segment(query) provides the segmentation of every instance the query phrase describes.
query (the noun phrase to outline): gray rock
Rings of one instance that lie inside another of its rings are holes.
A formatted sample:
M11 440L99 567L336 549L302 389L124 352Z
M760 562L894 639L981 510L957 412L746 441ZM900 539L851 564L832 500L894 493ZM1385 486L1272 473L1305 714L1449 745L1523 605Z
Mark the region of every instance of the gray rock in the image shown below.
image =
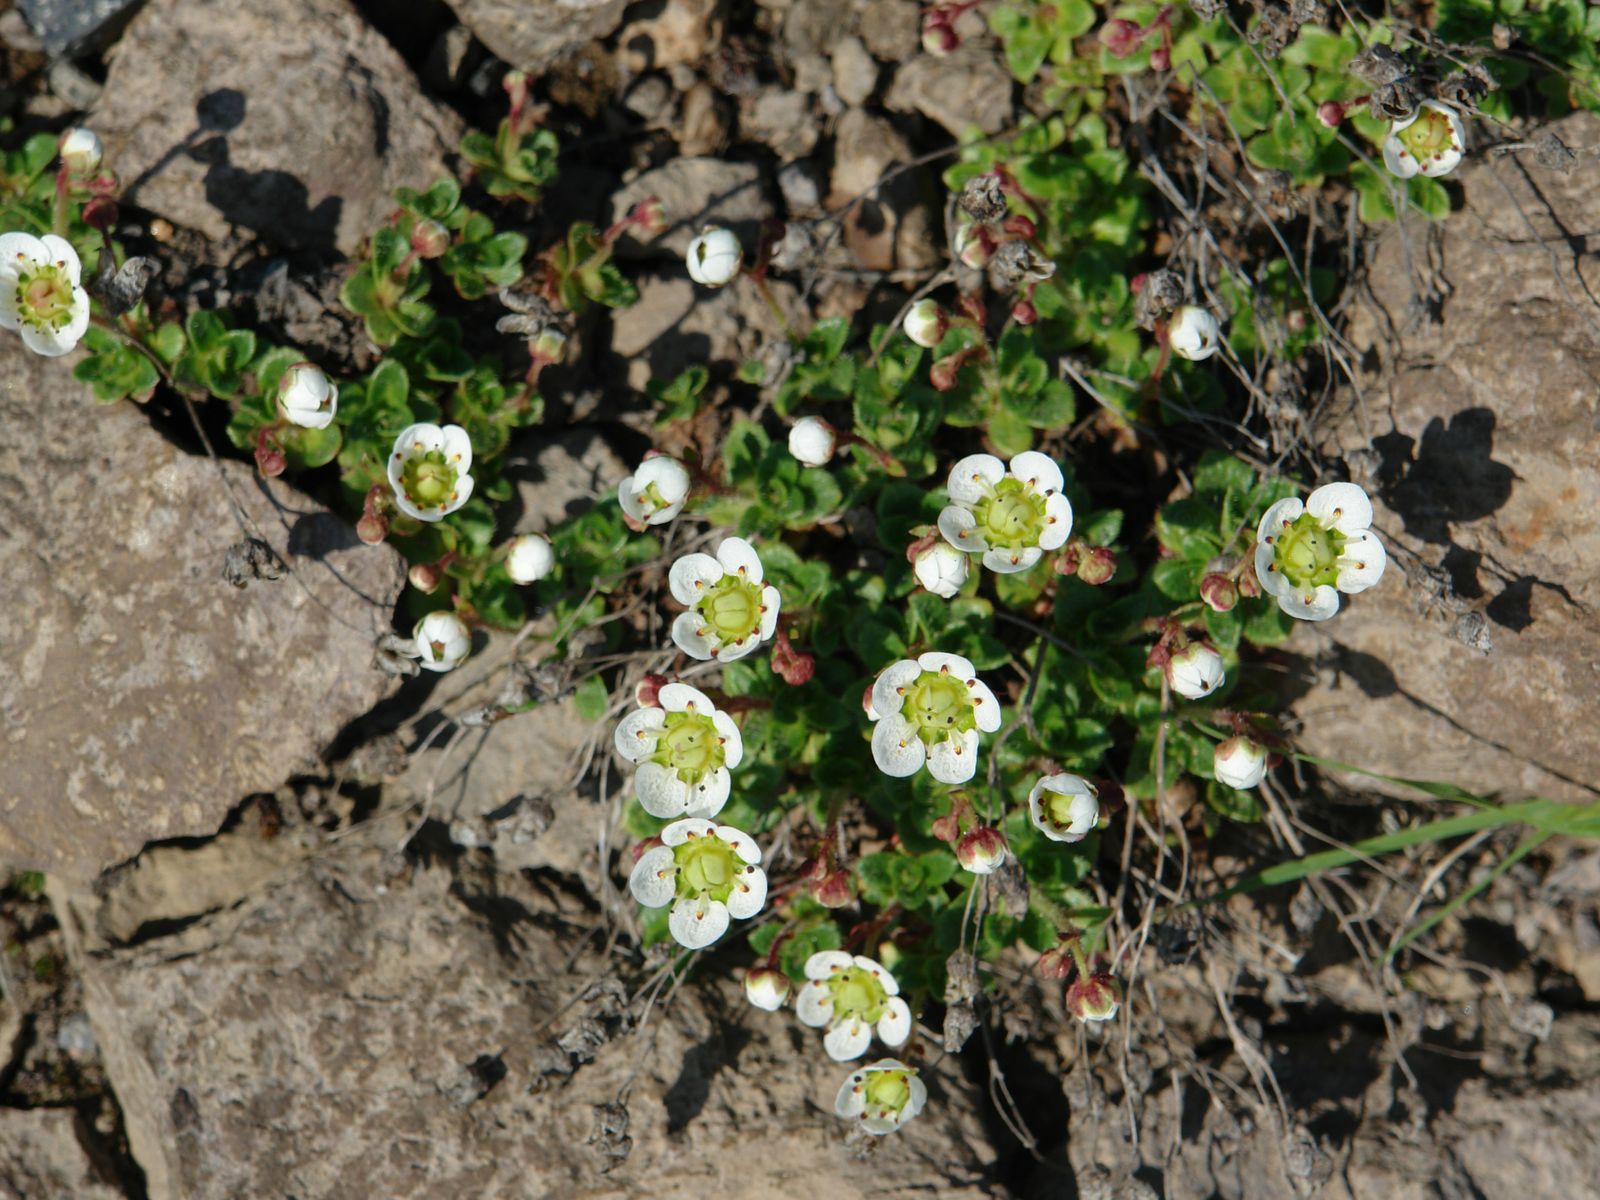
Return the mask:
M100 49L115 37L145 0L16 0L16 6L48 53L54 56L80 57Z
M1591 800L1600 772L1600 742L1577 733L1600 726L1600 624L1600 483L1593 466L1600 444L1594 379L1600 376L1600 316L1589 296L1600 273L1560 248L1561 231L1600 224L1600 197L1580 177L1533 170L1537 186L1515 170L1485 162L1461 171L1466 209L1443 224L1440 251L1448 276L1420 278L1397 229L1383 239L1373 260L1374 305L1355 315L1350 335L1358 353L1384 364L1322 431L1325 452L1367 468L1358 481L1375 494L1377 527L1392 551L1385 577L1326 623L1300 625L1290 645L1311 660L1310 689L1295 705L1306 727L1299 740L1305 750L1388 774L1456 782L1477 790ZM1486 654L1452 637L1466 613L1483 614L1493 650ZM1554 127L1569 144L1588 145L1600 136L1600 120L1581 114ZM1449 288L1435 323L1416 299L1416 287ZM1351 786L1373 787L1373 780L1350 775Z
M484 850L455 850L442 837L399 871L389 850L403 825L378 821L178 933L129 948L98 941L95 895L55 896L84 976L85 996L152 1200L234 1200L242 1196L295 1196L307 1200L589 1196L605 1200L648 1194L674 1200L728 1193L755 1196L791 1194L801 1179L810 1193L847 1200L881 1194L884 1177L909 1192L965 1200L994 1195L997 1153L983 1127L984 1095L952 1061L927 1066L935 1099L918 1119L876 1146L868 1167L839 1152L845 1129L830 1107L848 1067L826 1059L816 1033L798 1028L790 1016L751 1011L738 984L716 970L655 1005L643 1037L630 1036L639 1011L626 997L643 979L617 976L625 957L606 955L590 903L544 872L491 872ZM183 849L168 867L181 874Z
M918 6L905 4L900 0L867 0L859 15L859 33L868 50L877 58L888 63L906 62L920 51L920 36Z
M834 91L847 106L858 106L865 103L875 90L878 78L878 66L859 37L850 36L840 39L835 46L832 58Z
M0 337L0 420L8 434L0 448L0 507L7 515L0 564L10 606L26 617L0 635L0 743L7 747L7 784L0 796L0 862L86 878L131 855L151 840L212 833L241 796L271 788L311 763L342 727L388 692L389 682L370 668L373 635L386 627L404 575L394 550L361 546L347 523L280 481L265 486L241 463L215 464L180 452L151 429L143 413L128 405L97 407L62 363L34 357L10 334ZM229 506L230 494L296 577L234 589L220 576L226 551L242 537Z
M768 146L784 161L793 161L809 155L820 137L819 123L811 113L807 98L801 91L775 86L762 89L753 101L740 108L740 134L744 140L759 142Z
M748 256L755 251L762 223L775 212L762 185L760 168L752 164L709 158L679 158L636 177L613 197L613 220L620 220L642 199L653 196L662 201L669 227L665 232L643 245L630 232L617 243L618 257L676 259L680 265L693 238L707 225L725 226L739 236Z
M596 40L611 34L620 24L627 0L447 0L461 22L497 56L514 67L529 71L541 71Z
M544 532L555 524L588 510L598 498L633 471L596 429L576 427L553 435L540 431L532 437L526 436L510 449L504 468L506 476L515 483L522 512L514 532Z
M57 1109L0 1109L0 1200L124 1200L124 1190L105 1179L87 1154L77 1129L80 1118L73 1108Z
M107 143L107 164L121 175L127 199L216 239L239 227L283 246L350 253L393 209L392 192L398 186L426 187L441 172L461 133L459 120L424 96L398 52L345 0L153 0L128 29L113 59L105 95L88 120Z
M974 40L944 59L921 53L899 68L884 103L896 112L918 112L945 128L950 134L959 136L971 125L990 135L999 132L1011 123L1014 109L1012 99L1013 81L989 43Z

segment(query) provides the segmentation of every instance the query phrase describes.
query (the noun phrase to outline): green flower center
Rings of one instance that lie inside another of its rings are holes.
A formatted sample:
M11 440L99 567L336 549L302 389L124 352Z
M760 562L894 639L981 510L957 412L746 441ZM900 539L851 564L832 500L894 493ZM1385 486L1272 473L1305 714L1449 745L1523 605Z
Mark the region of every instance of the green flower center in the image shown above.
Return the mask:
M18 275L16 299L22 318L35 328L47 326L58 329L71 322L73 305L73 288L65 270L53 264L37 264L24 268Z
M869 1110L898 1113L909 1103L911 1095L909 1084L911 1071L903 1069L890 1069L869 1073L865 1087L865 1098Z
M880 1019L889 998L887 990L873 973L857 966L851 966L830 977L828 983L835 1019L857 1018L868 1024L874 1024Z
M671 506L671 502L664 497L656 483L652 482L645 487L638 495L638 500L643 511L647 516Z
M1069 828L1073 822L1072 804L1077 797L1046 790L1043 807L1050 821L1054 824L1063 828Z
M725 757L721 736L710 717L698 713L685 711L666 713L664 728L657 738L655 750L649 760L676 771L682 782L692 785L724 765Z
M959 733L976 728L976 708L963 681L945 671L923 671L905 690L901 713L912 725L923 742L931 746Z
M731 845L711 833L692 837L672 849L678 869L677 896L693 898L705 894L715 901L725 902L736 886L738 877L743 872L746 865Z
M456 493L458 472L447 460L443 450L432 450L408 457L401 474L401 481L407 496L420 507L440 507L448 503Z
M1417 160L1424 162L1450 149L1453 144L1451 123L1447 115L1434 109L1424 109L1415 121L1396 135L1400 141Z
M1344 535L1335 528L1326 527L1313 514L1306 512L1296 519L1289 528L1276 535L1274 543L1275 563L1280 573L1299 589L1336 584L1339 569L1338 565L1346 540Z
M708 587L706 594L695 605L702 619L724 643L740 642L758 629L762 617L761 586L750 582L736 573L730 573Z
M993 494L977 504L973 510L978 527L992 548L1012 549L1037 545L1045 520L1045 500L1043 496L1028 490L1021 480L1007 475L994 486Z

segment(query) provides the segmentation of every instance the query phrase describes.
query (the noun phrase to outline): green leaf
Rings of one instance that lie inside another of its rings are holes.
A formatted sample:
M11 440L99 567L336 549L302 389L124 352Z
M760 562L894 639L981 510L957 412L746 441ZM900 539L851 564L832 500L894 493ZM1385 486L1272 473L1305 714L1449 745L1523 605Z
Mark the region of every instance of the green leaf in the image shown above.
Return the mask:
M576 689L573 697L575 710L582 720L593 722L601 720L605 715L609 707L609 691L600 675L592 675L581 683Z

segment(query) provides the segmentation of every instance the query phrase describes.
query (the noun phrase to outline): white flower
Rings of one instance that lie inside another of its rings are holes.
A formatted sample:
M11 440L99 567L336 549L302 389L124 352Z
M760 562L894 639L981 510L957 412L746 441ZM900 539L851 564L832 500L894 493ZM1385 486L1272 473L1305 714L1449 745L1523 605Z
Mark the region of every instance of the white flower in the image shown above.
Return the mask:
M1453 107L1435 100L1424 100L1409 119L1393 122L1382 148L1385 165L1397 178L1408 179L1418 175L1437 177L1447 174L1459 164L1465 151L1465 128L1461 117Z
M644 460L634 474L619 485L618 499L625 516L636 526L663 524L672 520L683 510L691 488L691 476L682 462L670 456L656 455Z
M876 724L872 738L873 757L879 769L891 777L909 777L925 765L934 779L951 785L966 782L975 773L980 732L995 732L1002 722L998 703L990 688L977 678L971 662L958 655L928 651L915 660L900 660L883 669L871 688L868 715Z
M1068 843L1080 842L1095 828L1099 817L1098 789L1080 776L1063 773L1041 778L1030 791L1028 798L1029 815L1034 826L1052 840Z
M1252 739L1244 736L1235 736L1215 745L1213 757L1213 774L1217 781L1235 789L1247 789L1257 786L1265 776L1268 756L1266 748Z
M1324 621L1340 609L1339 593L1355 594L1377 584L1386 566L1386 551L1371 529L1372 505L1363 489L1351 483L1332 483L1314 490L1303 504L1298 498L1284 499L1269 507L1258 527L1254 569L1264 591L1276 597L1281 609L1294 618Z
M1174 692L1187 699L1201 699L1211 694L1225 679L1224 663L1216 650L1204 642L1190 642L1180 650L1173 652L1164 669L1168 681Z
M742 761L743 746L739 728L707 696L687 684L675 681L658 688L659 706L640 707L624 718L615 730L614 743L620 755L638 766L634 781L635 794L645 811L658 818L712 817L724 807L731 790L730 770Z
M471 633L464 621L452 611L442 610L427 614L416 625L413 632L416 653L423 668L437 672L445 672L453 669L469 655L471 647Z
M537 533L515 536L507 543L505 563L508 576L517 584L532 584L549 575L554 568L555 560L552 544L547 536Z
M907 313L903 321L904 332L916 344L925 348L934 348L939 345L948 328L948 322L940 306L932 299L924 299L913 305Z
M749 541L732 536L721 543L714 556L696 552L679 558L669 570L669 587L675 599L690 609L676 618L670 633L675 644L693 659L729 662L747 655L775 634L781 598L775 587L763 584L764 575L761 561Z
M77 127L69 130L60 142L59 155L71 174L80 177L92 176L100 168L104 151L101 139L89 128Z
M856 1070L842 1085L835 1101L835 1114L844 1118L859 1118L863 1130L874 1135L882 1135L895 1131L922 1111L927 1099L927 1089L918 1076L917 1070L895 1059L881 1059Z
M819 467L826 465L834 455L837 445L837 432L826 422L816 417L804 417L790 429L788 444L790 454L804 466Z
M661 831L661 844L642 853L629 878L630 892L641 905L654 908L672 905L668 923L673 938L688 949L699 949L716 942L727 930L731 917L743 919L756 915L765 903L768 880L760 865L761 852L751 837L733 827L716 825L707 820L690 818L674 822Z
M918 555L913 564L914 575L923 588L934 595L947 599L954 597L965 583L970 569L970 557L946 542L940 541L932 544Z
M18 331L27 348L43 356L56 357L72 352L89 324L90 310L88 294L80 284L81 266L77 253L67 241L50 233L39 238L29 233L17 232L0 235L0 327Z
M408 427L397 437L387 468L388 479L400 510L407 515L425 522L435 522L463 506L472 494L474 481L471 475L472 447L466 431L457 425L440 426L429 423L418 423Z
M743 980L747 998L752 1005L767 1011L775 1011L782 1007L791 992L791 980L780 970L772 966L761 965L748 969Z
M960 459L951 470L947 486L950 504L940 512L938 528L952 547L970 554L981 554L984 565L999 573L1021 572L1034 566L1046 552L1060 548L1068 540L1074 520L1071 505L1062 493L1063 477L1059 467L1044 454L1028 450L1012 458L1008 469L997 457L979 453Z
M1217 318L1207 309L1192 305L1184 305L1174 312L1169 326L1168 341L1173 352L1190 361L1201 361L1212 356L1220 346L1220 326Z
M711 287L721 287L738 275L742 262L742 247L737 237L727 229L710 226L690 243L686 257L686 265L691 278L697 283Z
M874 1032L887 1047L898 1047L908 1040L912 1031L912 1015L894 977L882 964L868 957L828 949L811 955L803 968L808 982L802 986L796 998L796 1015L807 1026L827 1028L823 1044L831 1058L846 1062L865 1054Z
M313 365L304 363L288 368L279 379L279 400L286 417L293 424L312 429L324 429L334 420L337 410L338 390L321 370Z

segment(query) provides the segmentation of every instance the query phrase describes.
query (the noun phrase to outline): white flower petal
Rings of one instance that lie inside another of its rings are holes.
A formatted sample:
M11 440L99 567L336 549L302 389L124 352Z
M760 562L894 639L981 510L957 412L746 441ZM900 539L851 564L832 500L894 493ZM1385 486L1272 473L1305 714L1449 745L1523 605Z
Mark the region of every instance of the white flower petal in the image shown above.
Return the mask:
M743 756L742 735L737 725L727 714L720 711L713 711L712 716L713 726L717 733L723 740L723 752L726 769L738 768Z
M827 980L840 971L848 969L854 964L855 960L849 953L837 950L824 950L813 953L807 960L803 969L808 980Z
M741 576L747 583L759 584L764 580L763 569L758 555L751 543L740 537L731 537L724 540L717 549L716 558L727 573Z
M994 732L1001 727L1001 715L999 702L990 688L979 679L969 686L969 696L974 700L974 711L978 729L983 732Z
M40 239L46 258L54 264L60 265L73 287L77 288L81 281L81 265L78 254L70 242L53 234L46 234Z
M726 901L727 910L733 918L746 919L753 916L761 910L767 897L768 881L764 871L757 866L741 876Z
M456 481L456 489L449 501L441 509L436 510L438 515L435 519L441 518L457 510L467 503L473 493L475 486L475 478L468 474L461 474Z
M675 904L668 918L669 929L675 940L688 949L700 949L715 943L726 931L730 922L729 911L723 903L703 896L682 898Z
M714 654L717 661L725 663L735 661L744 657L755 651L760 645L760 639L756 631L739 641L719 644Z
M20 310L17 293L17 278L14 272L7 272L0 262L0 328L16 331L21 323Z
M884 989L888 995L895 996L899 994L899 986L893 975L879 962L863 955L854 955L852 959L853 965L873 976Z
M678 558L669 569L669 588L675 600L686 606L692 606L706 594L706 589L723 578L725 572L723 566L712 556L702 553L691 553Z
M662 498L669 505L680 504L687 498L691 482L690 475L680 460L669 456L657 455L643 461L633 475L632 482L637 490L642 491L653 484Z
M1025 451L1012 458L1009 466L1010 474L1021 481L1033 491L1045 494L1059 493L1064 485L1063 475L1058 465L1046 455L1036 451Z
M877 1035L887 1046L897 1047L905 1043L911 1035L913 1026L912 1015L906 1001L898 996L894 996L887 1003L883 1014L878 1021L876 1029Z
M442 429L436 424L423 422L410 425L398 435L395 442L394 451L407 457L444 449L444 435Z
M950 505L941 510L938 520L939 531L948 544L961 551L973 554L981 553L989 548L986 538L977 528L976 518L970 510L956 505Z
M1048 498L1045 505L1045 525L1039 537L1038 546L1045 551L1053 551L1063 546L1070 536L1073 526L1074 518L1071 504L1063 494L1055 493Z
M856 1072L847 1078L841 1086L837 1094L835 1104L835 1114L842 1118L850 1118L859 1117L865 1107L865 1089L866 1075L861 1072Z
M922 669L916 660L902 659L892 663L879 674L873 685L871 701L872 709L880 717L890 713L899 713L904 702L899 689L906 687L918 677Z
M949 784L959 784L970 780L975 773L978 755L978 733L974 730L968 730L957 736L949 737L933 746L927 753L927 764L929 772L936 780Z
M716 829L716 835L730 846L746 864L760 864L762 856L758 844L747 834L734 827L720 824Z
M687 818L668 825L660 834L663 844L670 847L675 847L684 843L692 837L714 836L717 828L713 822L703 819Z
M643 906L653 908L662 907L671 902L676 893L677 870L672 850L656 845L642 854L630 874L629 889L635 900Z
M676 617L671 628L671 640L686 654L695 659L705 661L713 658L719 644L708 637L697 612L685 612Z
M49 261L49 253L43 242L34 235L23 232L11 232L0 235L0 259L12 269L19 265L35 264Z
M683 815L700 818L711 818L721 811L731 794L731 777L726 768L718 768L708 774L696 784L689 786L687 806Z
M664 819L682 817L688 813L692 799L691 786L681 779L676 770L653 762L644 762L639 765L634 781L634 792L642 808L652 816Z
M1355 484L1342 482L1328 484L1314 490L1305 502L1305 511L1309 512L1325 526L1332 526L1348 536L1365 531L1372 524L1373 510L1370 500L1364 490Z
M1386 168L1393 174L1404 181L1420 173L1420 167L1415 158L1392 131L1382 144L1382 155ZM1405 127L1401 125L1395 128Z
M1387 559L1386 551L1380 540L1370 530L1347 540L1340 558L1337 585L1339 591L1349 594L1359 593L1376 584L1383 574Z
M759 637L761 641L771 640L776 630L781 604L781 597L779 591L771 585L765 585L761 593L761 618L759 628Z
M665 724L665 713L659 708L640 708L626 715L619 723L614 734L614 743L618 753L631 762L637 762L654 752L657 740L655 735Z
M1283 589L1290 586L1286 578L1275 568L1276 556L1274 547L1263 542L1257 541L1254 552L1254 566L1257 578L1265 592L1274 596L1280 595Z
M675 681L664 685L657 691L661 708L667 712L681 712L692 711L709 716L717 711L714 703L701 691L685 683Z
M1012 549L990 548L983 556L984 565L993 571L1000 574L1019 573L1030 569L1039 562L1044 553L1037 547L1020 547Z
M851 1016L830 1027L824 1037L824 1046L830 1057L837 1061L847 1061L860 1057L870 1046L872 1038L872 1028L859 1018Z
M908 1079L909 1099L901 1114L901 1123L911 1119L919 1114L925 1107L928 1095L927 1088L919 1076L913 1074Z
M396 505L404 514L417 520L430 523L440 520L442 516L437 510L423 510L411 502L404 492L397 487L393 498Z
M1337 613L1340 603L1338 590L1332 586L1320 585L1309 595L1297 588L1288 585L1277 596L1278 602L1283 611L1298 619L1317 621L1328 619Z
M811 981L802 986L797 994L795 1008L796 1016L805 1024L812 1027L822 1027L830 1021L832 1016L832 1005L831 994L827 986L821 982Z
M447 461L462 474L470 472L473 459L473 452L469 436L461 426L452 424L443 427L441 431L441 449Z
M646 516L640 494L635 488L631 479L622 481L618 486L618 502L625 516L640 524L646 523Z
M1257 538L1259 542L1265 542L1270 538L1275 539L1287 526L1291 525L1304 511L1304 504L1296 497L1288 497L1273 504L1267 509L1258 525Z
M921 671L944 672L954 676L963 682L975 678L976 672L972 662L963 656L944 652L930 651L920 655L916 661Z
M76 342L67 339L60 333L52 329L43 329L23 321L18 332L28 349L44 357L59 357L71 352L76 347Z
M898 712L884 714L873 730L872 747L875 764L887 775L897 778L908 777L921 768L927 756L926 750L914 727Z
M974 504L991 494L995 485L1006 476L1006 465L997 457L984 453L963 457L952 466L947 485L947 491L951 500L956 504Z

